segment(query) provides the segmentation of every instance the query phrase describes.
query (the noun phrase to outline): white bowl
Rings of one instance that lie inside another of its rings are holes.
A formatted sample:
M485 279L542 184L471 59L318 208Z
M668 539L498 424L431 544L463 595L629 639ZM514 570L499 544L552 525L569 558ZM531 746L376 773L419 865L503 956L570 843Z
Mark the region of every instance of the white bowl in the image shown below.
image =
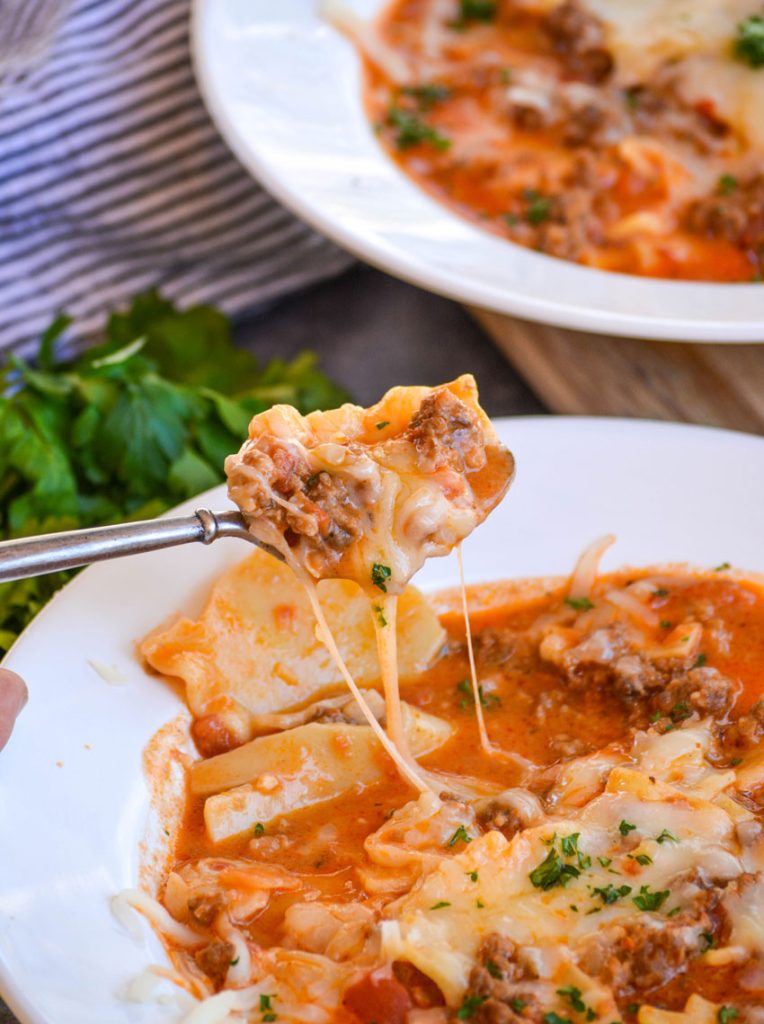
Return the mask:
M570 328L664 340L723 342L764 342L764 288L755 284L718 284L663 281L590 269L534 252L488 234L450 212L409 181L381 149L368 124L362 109L360 63L353 46L320 16L317 0L194 0L193 47L199 86L218 128L241 161L276 198L317 229L368 262L426 288L484 308ZM383 7L382 0L344 0L346 7L367 18Z
M23 1024L178 1024L179 1006L125 1002L118 993L151 962L165 962L160 943L146 926L138 943L110 914L110 896L139 882L139 860L155 847L141 848L147 826L163 809L161 803L152 810L140 755L153 733L184 709L177 692L145 672L135 654L135 641L175 612L197 615L210 584L223 569L247 554L246 544L230 541L172 549L91 566L53 599L14 646L4 663L27 678L31 697L0 760L0 990ZM599 534L616 532L619 543L606 554L604 568L685 560L711 566L725 562L759 572L764 571L760 510L764 504L764 438L684 425L629 420L547 417L497 420L496 429L517 457L518 477L506 499L464 545L467 581L568 573L582 548ZM456 583L454 557L430 560L415 580L426 590ZM223 486L182 505L178 512L227 504ZM123 685L111 685L93 666L107 665ZM165 808L158 823L171 824Z

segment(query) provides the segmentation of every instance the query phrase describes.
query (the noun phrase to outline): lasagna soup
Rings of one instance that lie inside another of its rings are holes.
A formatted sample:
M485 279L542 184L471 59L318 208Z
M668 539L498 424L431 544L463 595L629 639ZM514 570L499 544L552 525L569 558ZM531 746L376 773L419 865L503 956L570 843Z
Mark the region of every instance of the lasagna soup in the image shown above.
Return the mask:
M411 750L438 787L420 793L385 755L313 633L311 608L291 572L258 552L219 580L199 621L183 620L143 642L148 664L185 682L201 758L189 764L186 815L157 901L142 893L123 896L152 919L163 935L177 980L202 1001L193 1019L372 1024L520 1023L759 1024L764 1018L764 593L760 583L724 566L710 572L671 567L598 574L591 555L570 579L525 580L471 587L468 591L480 707L492 742L517 760L495 758L480 745L460 592L445 592L427 600L409 588L403 594L398 626L405 728ZM370 611L357 587L331 579L317 587L340 649L375 714L385 723ZM227 701L246 711L247 740L205 727Z
M242 450L228 460L229 486L254 535L284 559L258 551L222 575L198 620L180 619L145 638L140 649L148 665L184 686L197 757L172 751L172 775L185 772L187 802L158 891L129 891L116 898L119 910L138 909L156 926L169 952L172 979L198 1001L186 1024L234 1021L322 1024L581 1024L763 1024L764 998L764 593L761 583L723 565L707 572L676 565L600 574L599 559L614 538L604 536L584 552L570 577L464 586L458 544L489 514L511 483L514 464L479 405L473 379L467 376L439 388L396 388L369 410L352 406L303 418L283 407L255 416ZM427 598L408 583L426 557L456 551L461 587Z
M544 253L607 270L660 277L733 282L760 281L764 258L764 8L755 0L394 0L374 26L360 23L333 3L333 19L357 41L366 56L366 103L370 119L386 150L417 183L455 210L491 232Z

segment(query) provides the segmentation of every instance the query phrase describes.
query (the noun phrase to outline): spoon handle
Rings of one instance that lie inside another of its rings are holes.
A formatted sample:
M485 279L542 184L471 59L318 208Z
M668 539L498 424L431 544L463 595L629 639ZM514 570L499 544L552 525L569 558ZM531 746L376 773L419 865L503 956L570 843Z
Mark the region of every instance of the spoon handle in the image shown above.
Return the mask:
M233 537L258 543L248 531L240 514L232 511L214 513L207 509L199 509L192 515L157 519L77 530L0 542L0 583L78 567L98 561L157 550L194 542L209 544L222 537ZM268 547L269 554L276 553Z

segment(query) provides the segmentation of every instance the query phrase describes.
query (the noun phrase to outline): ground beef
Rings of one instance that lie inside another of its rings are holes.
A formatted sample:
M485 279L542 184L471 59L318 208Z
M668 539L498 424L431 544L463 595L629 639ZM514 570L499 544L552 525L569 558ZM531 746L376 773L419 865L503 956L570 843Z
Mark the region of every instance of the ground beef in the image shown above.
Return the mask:
M195 960L200 969L205 973L212 983L216 991L222 988L231 962L235 957L235 948L231 943L223 941L216 941L195 953Z
M239 455L227 461L226 470L229 476L229 494L247 517L264 517L289 539L290 535L314 538L324 545L339 551L346 548L361 531L362 508L364 504L362 485L355 486L340 476L324 472L314 473L304 455L293 446L276 437L264 435L244 447ZM289 503L288 508L272 499L272 491ZM255 470L261 479L252 478L247 471L247 467Z
M510 940L494 933L487 937L479 950L478 962L471 972L465 999L484 1000L476 1008L470 1019L476 1024L527 1024L531 1022L539 1022L543 1019L544 1007L538 997L535 980L517 958L518 947ZM518 1009L512 1004L516 1001L522 1004L522 1009Z
M710 715L718 718L728 711L735 694L735 684L713 667L699 667L676 677L659 693L654 697L653 704L655 709L680 721L695 712L704 717Z
M734 182L733 178L729 188L724 195L718 189L712 194L693 203L689 208L685 224L689 229L710 239L724 239L750 253L752 261L761 266L764 262L764 174L759 173L744 181Z
M605 47L605 36L603 24L598 18L582 8L576 0L566 0L551 11L544 21L542 26L554 52L562 61L569 74L575 78L594 83L602 82L611 74L614 60Z
M539 823L545 817L542 805L536 796L526 790L520 789L511 789L494 797L486 798L475 804L477 822L486 829L501 831L507 838L511 838L515 833Z
M728 728L725 735L725 745L740 749L753 748L759 745L764 737L764 701L760 701L753 705L748 714L741 717Z
M194 922L205 927L209 927L213 922L222 907L222 899L218 896L199 896L189 899L188 904L189 913Z
M579 737L574 737L564 733L555 735L549 740L548 747L549 753L555 758L561 758L563 759L577 757L587 754L593 749L591 744Z
M481 469L486 463L485 446L480 423L474 411L446 388L439 388L426 397L403 436L414 446L418 456L419 468L424 472L433 472L445 466L451 466L460 471Z
M608 128L612 126L612 119L606 106L599 103L588 102L582 105L572 108L565 119L562 128L562 140L565 145L570 147L591 146L600 144L604 141L603 137Z
M614 924L592 935L582 949L581 964L583 969L611 987L619 998L624 999L659 988L684 971L689 961L704 951L699 935L715 935L720 927L720 915L717 890L693 872L673 886L674 898L679 897L682 887L686 887L682 896L687 908L674 917L656 920L646 915L623 924Z

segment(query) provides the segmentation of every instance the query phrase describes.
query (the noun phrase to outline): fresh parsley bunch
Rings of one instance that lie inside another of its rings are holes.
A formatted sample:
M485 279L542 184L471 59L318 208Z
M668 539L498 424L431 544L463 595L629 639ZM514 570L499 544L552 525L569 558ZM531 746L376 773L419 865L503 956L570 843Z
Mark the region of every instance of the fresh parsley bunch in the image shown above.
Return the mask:
M60 315L43 336L35 367L13 356L0 373L0 539L152 517L222 480L224 457L239 448L252 415L282 401L304 411L335 406L348 397L317 368L315 355L306 351L289 364L275 359L262 369L253 355L232 345L228 320L212 307L200 306L181 312L154 290L137 297L128 311L109 317L104 342L73 362L56 362L56 343L71 321ZM72 573L58 574L0 585L0 651L6 651L18 634Z

